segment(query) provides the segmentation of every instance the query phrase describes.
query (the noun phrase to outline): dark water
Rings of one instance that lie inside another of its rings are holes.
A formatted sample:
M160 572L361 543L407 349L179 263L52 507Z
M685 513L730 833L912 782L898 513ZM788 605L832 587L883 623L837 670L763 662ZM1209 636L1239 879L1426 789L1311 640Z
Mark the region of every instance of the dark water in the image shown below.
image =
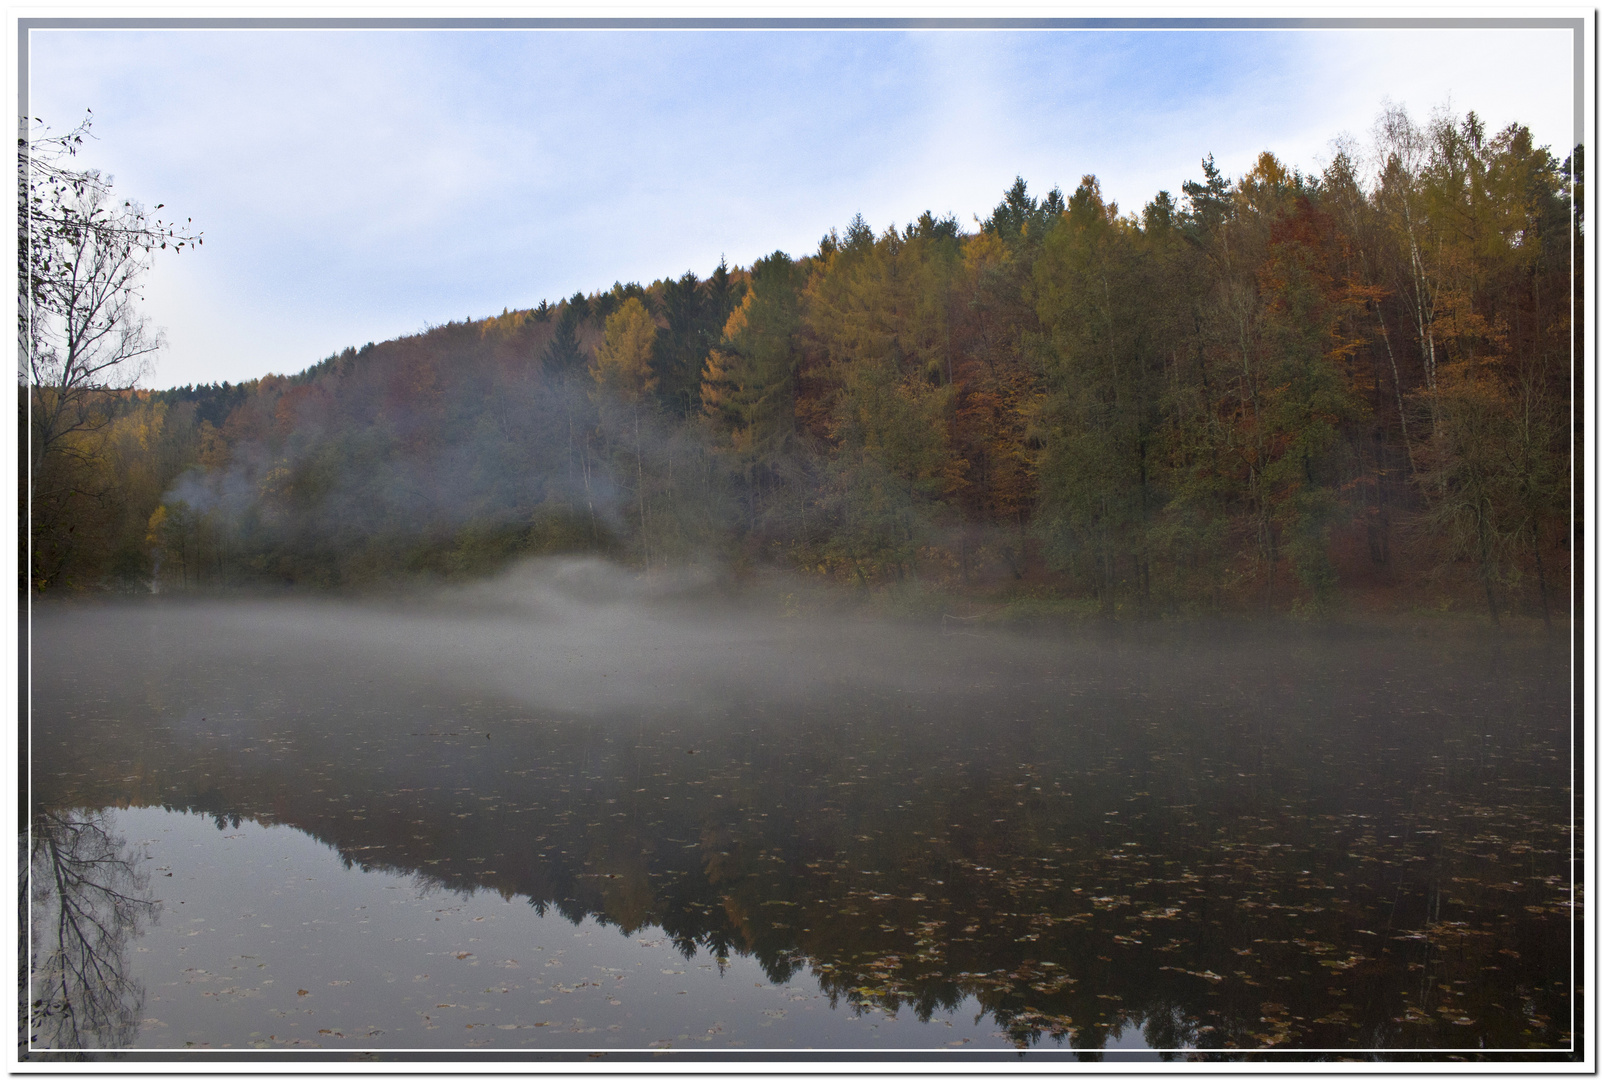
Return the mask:
M595 567L562 563L476 591L388 605L281 602L42 609L35 619L32 736L33 1048L589 1050L942 1049L1380 1054L1508 1053L1559 1061L1575 1036L1569 657L1544 643L1311 629L1020 633L772 614L648 593Z

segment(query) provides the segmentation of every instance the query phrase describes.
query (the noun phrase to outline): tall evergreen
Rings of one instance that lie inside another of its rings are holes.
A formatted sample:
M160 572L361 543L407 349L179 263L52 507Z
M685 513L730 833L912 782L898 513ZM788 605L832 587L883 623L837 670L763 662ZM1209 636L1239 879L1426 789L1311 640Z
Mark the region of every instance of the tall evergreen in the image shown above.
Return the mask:
M541 358L546 371L565 375L582 371L586 362L577 334L579 320L578 309L570 302L563 305L555 323L554 333Z

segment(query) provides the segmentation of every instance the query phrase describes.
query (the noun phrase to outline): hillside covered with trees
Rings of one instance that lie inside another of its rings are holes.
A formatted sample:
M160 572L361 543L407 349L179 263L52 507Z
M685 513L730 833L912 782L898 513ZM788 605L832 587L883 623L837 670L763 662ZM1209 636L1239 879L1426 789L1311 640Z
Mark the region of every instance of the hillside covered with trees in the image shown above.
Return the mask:
M870 587L904 581L989 595L1064 598L1107 613L1319 609L1350 600L1369 606L1472 604L1490 617L1566 618L1577 524L1571 499L1580 320L1578 150L1561 163L1518 125L1493 134L1472 113L1419 125L1398 110L1381 117L1373 146L1346 148L1317 176L1293 172L1268 152L1237 179L1204 162L1201 177L1130 212L1105 199L1094 176L1037 198L1020 178L975 231L931 214L877 232L859 217L807 253L573 297L344 351L294 376L163 391L99 388L86 408L93 416L36 457L29 587L36 591L366 586L395 578L480 573L527 554L593 550L647 569L708 556L734 566L773 565Z

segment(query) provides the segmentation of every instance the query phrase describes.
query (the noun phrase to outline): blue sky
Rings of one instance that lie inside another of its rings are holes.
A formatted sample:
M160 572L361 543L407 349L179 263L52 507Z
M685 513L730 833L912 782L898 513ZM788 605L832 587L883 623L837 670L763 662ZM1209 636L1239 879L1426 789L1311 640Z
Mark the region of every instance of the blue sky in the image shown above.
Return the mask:
M302 369L338 349L628 281L711 271L721 257L742 265L777 248L799 256L860 211L875 229L931 211L956 214L971 230L1019 173L1038 194L1092 172L1127 210L1198 175L1206 153L1236 176L1265 148L1303 170L1321 169L1341 133L1364 139L1385 99L1407 106L1421 121L1440 104L1479 111L1494 128L1518 119L1562 158L1573 136L1571 37L1564 31L557 31L34 31L30 41L30 114L63 131L93 108L95 138L80 160L114 175L119 193L191 218L206 236L201 250L160 260L148 279L145 309L168 343L147 386L239 379Z

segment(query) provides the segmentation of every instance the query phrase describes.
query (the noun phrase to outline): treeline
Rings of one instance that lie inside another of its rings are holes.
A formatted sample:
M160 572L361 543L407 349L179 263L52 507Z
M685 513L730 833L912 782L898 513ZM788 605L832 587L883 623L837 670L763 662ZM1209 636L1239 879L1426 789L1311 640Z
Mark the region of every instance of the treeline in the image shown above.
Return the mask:
M597 549L648 567L709 552L868 584L904 580L1048 592L1108 611L1323 608L1344 594L1471 600L1491 615L1565 616L1571 583L1572 458L1579 306L1577 151L1561 164L1520 125L1490 134L1474 114L1417 125L1398 109L1382 116L1372 146L1346 148L1317 176L1292 171L1267 152L1238 180L1203 162L1203 176L1129 214L1104 198L1094 177L1036 199L1020 178L974 234L932 213L877 233L859 217L800 259L777 252L746 267L627 286L339 353L301 374L242 384L101 395L101 416L41 469L59 473L33 507L33 588L208 588L275 582L344 588L403 574L472 573L524 553Z

